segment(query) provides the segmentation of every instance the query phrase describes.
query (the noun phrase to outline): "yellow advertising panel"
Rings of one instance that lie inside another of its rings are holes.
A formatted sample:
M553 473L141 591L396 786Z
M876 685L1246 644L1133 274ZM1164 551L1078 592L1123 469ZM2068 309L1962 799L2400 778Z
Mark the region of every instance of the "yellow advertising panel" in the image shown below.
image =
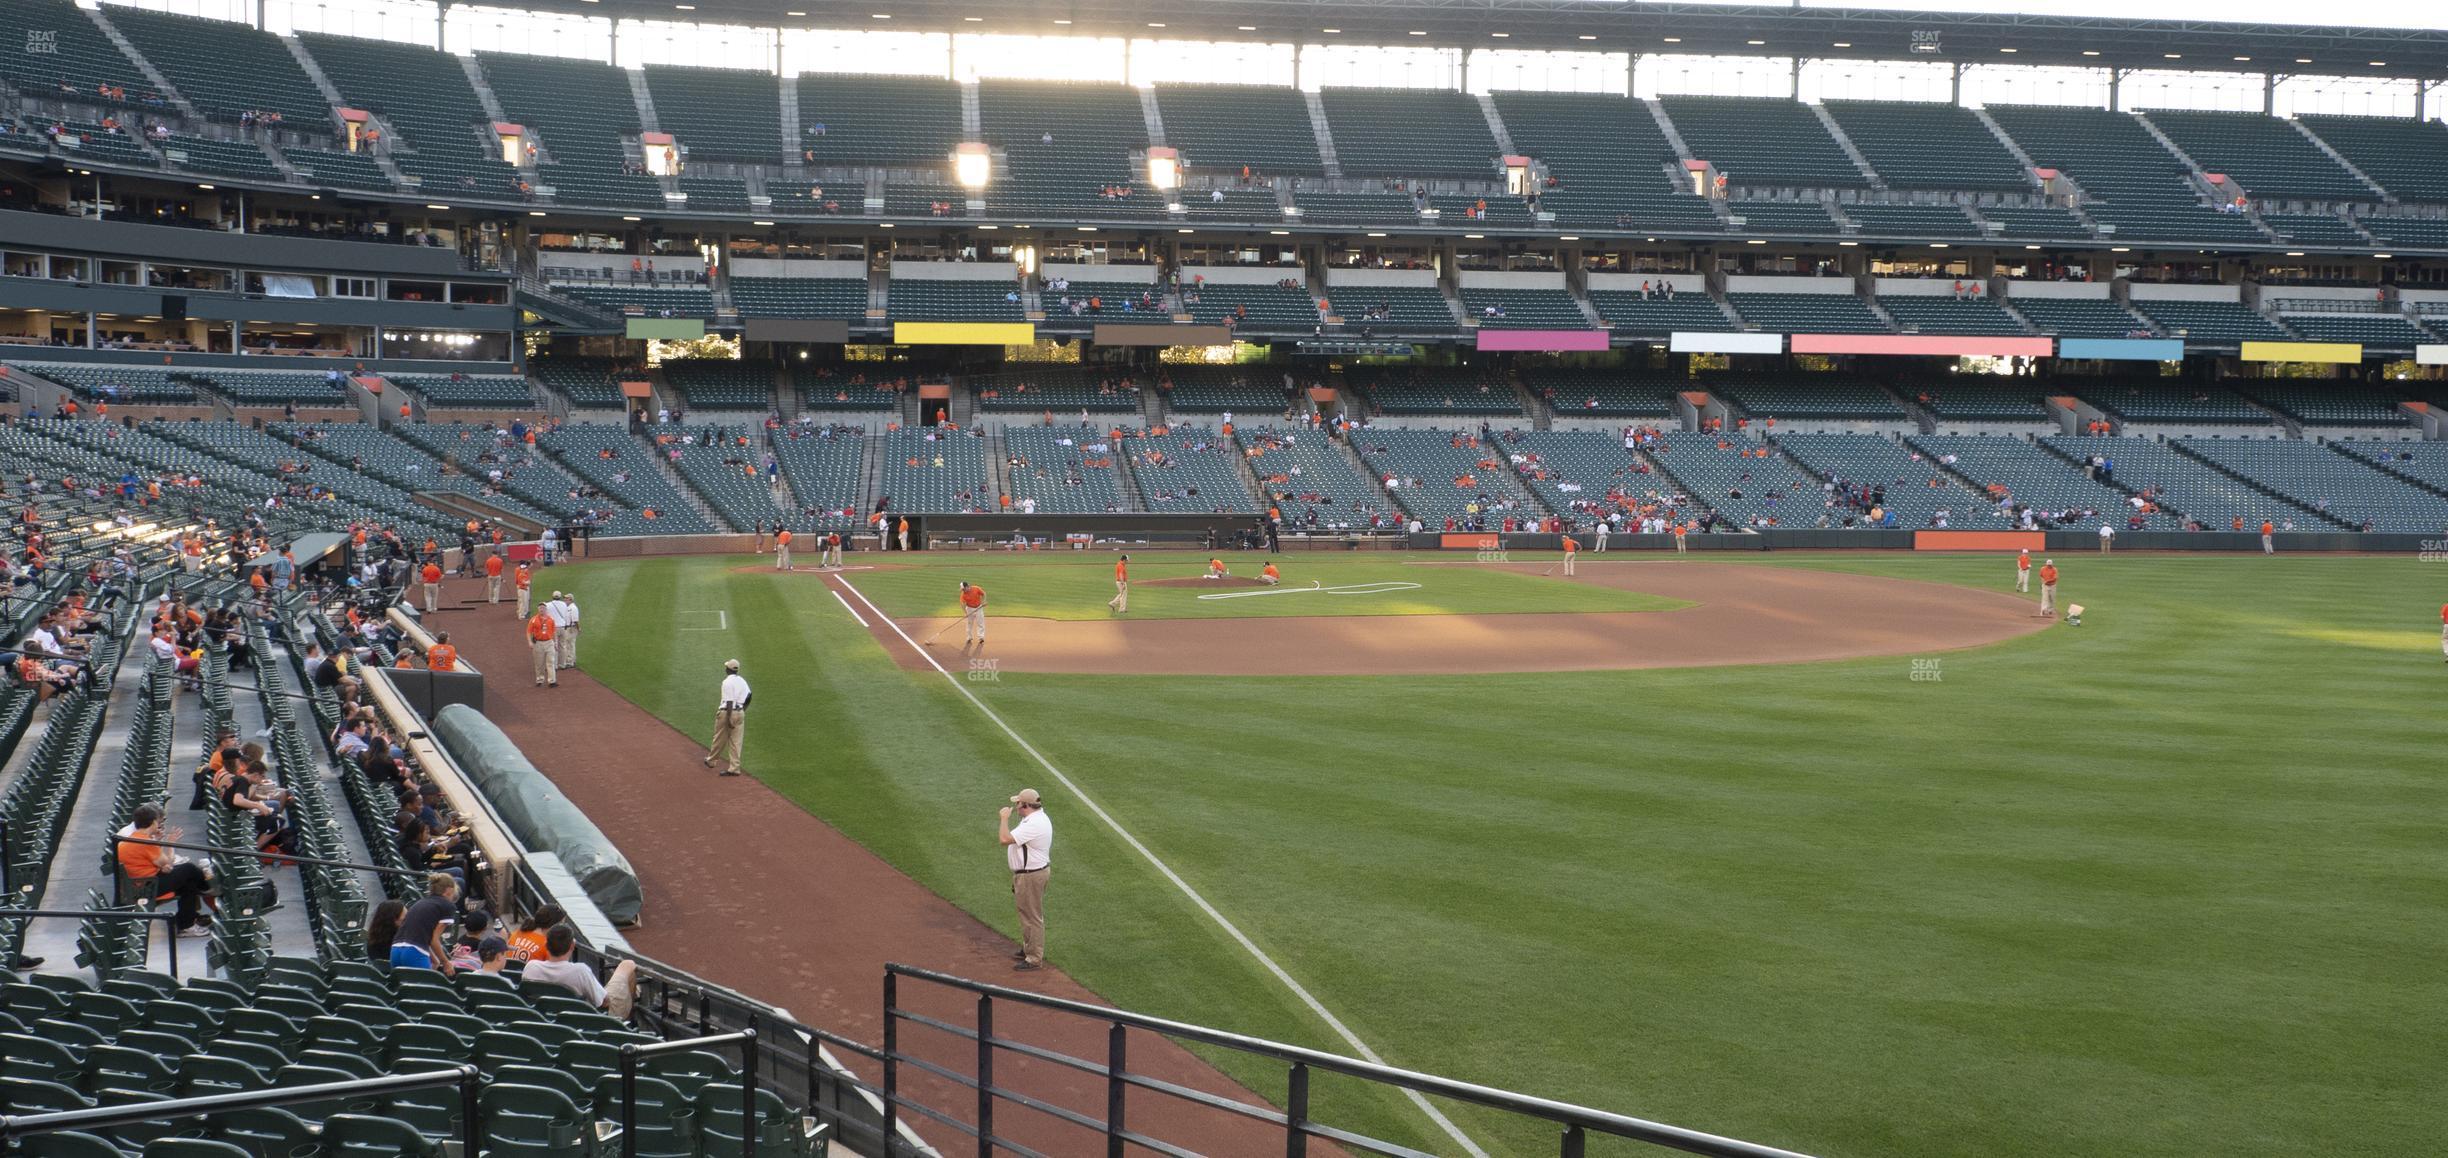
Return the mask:
M2337 343L2246 341L2241 344L2240 358L2245 361L2270 362L2298 362L2352 364L2362 362L2362 345L2353 343Z
M1030 323L895 322L892 342L903 345L1004 345L1032 343L1035 339L1034 325Z

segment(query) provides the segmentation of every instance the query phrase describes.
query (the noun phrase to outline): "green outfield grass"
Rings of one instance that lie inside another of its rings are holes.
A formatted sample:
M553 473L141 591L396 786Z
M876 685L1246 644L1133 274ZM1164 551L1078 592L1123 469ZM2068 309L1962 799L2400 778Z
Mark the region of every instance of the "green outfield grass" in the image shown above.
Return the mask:
M1370 679L1004 675L972 688L1394 1063L1832 1156L2401 1155L2436 1152L2448 1126L2441 1085L2448 1029L2448 746L2437 619L2448 571L2406 558L2132 556L2063 558L2066 598L2090 606L2088 620L1982 650L1804 666ZM765 706L749 739L750 770L952 901L1009 930L1008 884L989 833L995 807L1021 785L1045 788L1061 835L1049 907L1052 959L1118 1005L1341 1051L1344 1047L1134 854L988 725L942 676L901 671L813 580L740 571L741 558L600 563L553 574L589 607L588 671L702 740L704 695L720 658L741 656ZM934 557L920 571L853 573L885 606L922 614L965 571L1015 602L1070 578ZM1833 569L2006 588L2004 558L1809 554L1708 560ZM1327 1118L1443 1152L1455 1149L1402 1100L1327 1085ZM1553 1134L1469 1108L1449 1111L1491 1153L1553 1153ZM678 612L725 609L732 631L674 632ZM1273 1069L1225 1062L1263 1093L1281 1096Z
M1685 601L1577 583L1562 578L1467 567L1412 565L1405 557L1385 554L1219 553L1233 577L1255 577L1270 559L1278 565L1284 589L1407 583L1418 588L1318 597L1291 593L1207 600L1199 595L1241 590L1222 586L1166 587L1148 585L1152 579L1200 579L1210 555L1149 551L1132 560L1130 618L1227 618L1265 616L1657 611L1688 606ZM1064 620L1111 619L1114 555L1101 552L1089 555L931 555L920 568L849 573L856 586L896 619L958 615L958 583L969 580L988 591L990 614Z

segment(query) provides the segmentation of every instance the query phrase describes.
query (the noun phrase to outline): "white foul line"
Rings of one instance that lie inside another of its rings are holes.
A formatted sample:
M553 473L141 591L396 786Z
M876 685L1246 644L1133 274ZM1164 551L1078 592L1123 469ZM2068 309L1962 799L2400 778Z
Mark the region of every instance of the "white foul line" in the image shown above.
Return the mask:
M1109 814L943 666L842 575L833 576L960 693L1092 813L1138 853L1220 927L1365 1060L1382 1066L1388 1063L1183 878ZM1474 1158L1488 1158L1487 1154L1416 1090L1403 1091L1426 1115Z
M836 599L862 628L869 627L868 621L836 590L831 592Z
M720 609L704 609L692 611L684 611L683 614L716 614L718 618L718 627L713 629L699 628L684 628L678 630L697 631L728 631L727 611Z
M1244 591L1210 593L1196 596L1197 600L1208 601L1300 593L1322 593L1330 595L1367 595L1403 590L1419 589L1423 584L1400 581L1382 581L1325 588L1314 580L1312 588L1276 587Z

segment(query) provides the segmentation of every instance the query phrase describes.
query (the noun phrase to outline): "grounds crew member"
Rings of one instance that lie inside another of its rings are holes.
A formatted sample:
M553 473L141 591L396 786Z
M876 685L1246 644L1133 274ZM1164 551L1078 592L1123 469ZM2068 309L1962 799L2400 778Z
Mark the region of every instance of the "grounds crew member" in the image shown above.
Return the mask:
M1277 586L1280 582L1280 574L1275 564L1269 560L1262 568L1260 579L1261 583L1267 586Z
M581 613L573 595L556 594L562 610L555 620L559 635L561 667L567 669L576 667L578 639L581 627Z
M1129 558L1128 554L1121 554L1115 564L1114 579L1116 594L1108 603L1109 609L1117 613L1127 613L1128 582L1127 567Z
M457 648L449 642L448 632L436 634L434 644L428 649L426 655L427 665L432 672L455 672L458 658Z
M825 548L825 564L837 569L843 567L843 540L839 530L827 532L824 542Z
M500 553L496 551L488 555L484 563L487 597L489 603L498 604L501 600L504 561Z
M2028 549L2024 547L2017 556L2016 591L2028 593L2032 566Z
M1579 548L1578 541L1567 535L1562 537L1563 560L1562 567L1562 574L1566 576L1572 576L1576 574L1575 567L1576 559Z
M719 690L716 725L708 753L700 763L711 768L719 756L726 761L720 776L740 776L741 751L744 743L744 715L752 698L752 689L740 674L740 661L731 658L724 665L725 675Z
M2274 554L2273 532L2275 528L2271 522L2265 519L2260 528L2260 538L2261 546L2265 554Z
M547 609L539 609L527 620L526 633L530 642L535 682L537 686L557 686L557 646L555 638L557 629Z
M961 586L959 599L962 607L968 645L982 645L985 640L984 604L985 600L982 588L964 581Z
M437 601L442 573L437 557L429 557L428 561L423 565L420 576L423 584L423 608L426 613L434 613L437 609Z
M1015 955L1014 971L1036 971L1044 966L1044 936L1043 899L1050 871L1050 850L1053 836L1052 827L1037 790L1024 789L999 811L998 840L1004 847L1013 879L1013 895L1022 930L1022 948ZM1014 810L1021 812L1020 823L1012 824Z
M530 613L531 587L532 575L528 564L521 562L516 567L513 578L513 584L515 589L519 615L523 618Z
M792 569L790 551L793 535L787 528L778 528L774 537L777 570L788 571Z
M2056 589L2058 578L2058 572L2053 563L2053 559L2045 560L2040 572L2042 586L2040 604L2040 614L2045 617L2054 615Z
M904 552L910 551L909 542L909 520L904 516L898 520L897 529L898 549Z

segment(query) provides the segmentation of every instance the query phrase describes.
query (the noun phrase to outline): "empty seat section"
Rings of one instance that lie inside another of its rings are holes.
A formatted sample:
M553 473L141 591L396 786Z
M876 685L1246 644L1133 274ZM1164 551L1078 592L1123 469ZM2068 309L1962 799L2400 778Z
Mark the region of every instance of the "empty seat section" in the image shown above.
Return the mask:
M2130 114L2085 107L1991 105L1985 111L2041 166L2060 169L2084 190L2081 208L2097 223L2115 226L2115 239L2221 241L2257 244L2268 240L2247 216L2213 211L2191 181L2188 169Z
M1731 401L1755 418L1867 420L1903 419L1905 412L1886 392L1875 385L1837 373L1804 373L1721 375L1695 379L1693 383Z
M889 410L898 407L901 395L887 384L871 380L863 373L854 373L827 367L794 367L791 372L792 388L798 392L801 408L808 410Z
M1008 280L957 280L896 278L889 284L889 315L896 321L981 321L1018 322L1026 320L1022 306L1016 297L1016 283Z
M221 175L275 182L286 181L285 177L258 145L251 141L229 141L174 134L155 143L168 166L199 173Z
M1278 366L1254 365L1246 366L1165 366L1158 380L1170 413L1212 415L1231 412L1243 422L1284 414L1289 406L1285 374Z
M1441 290L1424 286L1331 286L1328 313L1338 315L1345 330L1369 330L1376 333L1446 333L1460 329Z
M1897 388L1940 420L1951 422L2048 422L2052 416L2043 399L2053 388L2036 380L2019 378L2001 379L1978 375L1954 375Z
M2448 529L2448 499L2323 445L2301 440L2179 439L2174 446L2356 528L2388 533L2436 535Z
M457 423L410 423L393 426L393 434L436 460L451 462L461 474L482 479L491 486L497 473L499 489L540 510L565 519L585 508L611 506L608 500L581 493L584 483L537 449L511 439L508 430ZM403 470L416 461L406 458L397 464ZM419 464L413 477L422 477L427 469ZM369 465L377 461L374 454L366 454Z
M794 79L801 136L795 150L812 164L838 166L932 167L948 176L953 152L962 139L962 100L959 85L941 78L803 73Z
M2031 508L2050 523L2065 515L2062 526L2090 528L2104 519L2124 528L2136 513L2129 495L2086 475L2077 464L2024 439L1989 435L1912 435L1905 440L1934 459L1952 459L1949 469L1970 479L1993 504L2010 503ZM2174 519L2164 513L2146 516L2145 528L2157 530L2174 529Z
M774 400L777 366L768 362L700 358L665 361L661 367L665 381L677 391L691 411L703 409L771 411L777 409Z
M2221 386L2186 384L2153 380L2117 380L2093 382L2060 381L2061 386L2071 388L2080 399L2127 422L2177 424L2271 425L2273 420L2241 396Z
M1529 368L1522 371L1524 386L1547 403L1558 417L1589 417L1663 419L1674 417L1677 409L1677 394L1692 385L1679 374L1642 369L1558 368Z
M1097 322L1125 322L1143 324L1161 324L1171 321L1171 308L1164 293L1153 282L1141 281L1069 279L1061 291L1040 290L1040 301L1045 317L1042 328L1071 333L1087 332Z
M142 105L153 90L140 69L126 57L78 7L66 0L13 0L0 7L0 43L11 47L0 55L0 77L30 97L53 97L72 89L80 99L100 101L99 87L125 88L130 104ZM21 46L49 44L50 52L18 51Z
M1867 235L1908 238L1955 239L1979 237L1981 233L1961 208L1950 205L1885 203L1856 203L1843 206L1842 211Z
M968 215L972 192L955 184L896 181L885 186L884 211L886 215L898 217L960 217Z
M343 391L330 383L322 372L296 372L235 370L213 367L191 371L193 378L208 384L240 405L279 405L292 402L302 406L339 407L350 403Z
M1507 370L1485 367L1364 366L1347 367L1344 376L1346 384L1360 390L1377 414L1520 418L1524 410Z
M2407 423L2408 417L2400 406L2407 399L2389 390L2345 381L2318 381L2287 379L2241 380L2230 384L2233 389L2307 426L2387 426Z
M1880 297L1879 303L1905 332L1938 335L2020 335L2026 332L2020 323L1993 301L1986 299L1959 299L1949 296L1892 295Z
M1499 149L1476 100L1460 92L1442 89L1326 88L1319 92L1342 170L1349 176L1497 178L1496 160Z
M1709 96L1663 96L1658 100L1694 158L1711 162L1733 187L1801 187L1862 188L1870 183L1816 116L1800 102L1782 99Z
M1321 322L1316 305L1295 270L1292 287L1272 284L1206 283L1183 289L1183 305L1194 321L1203 324L1229 324L1243 332L1266 333L1312 333Z
M2161 504L2208 529L2227 530L2239 523L2255 530L2263 520L2279 523L2290 520L2311 529L2333 530L2333 526L2296 505L2263 492L2161 442L2137 437L2053 436L2041 441L2076 460L2088 454L2107 457L2114 482L2128 489L2151 492Z
M267 428L276 438L406 492L443 491L479 496L524 517L543 522L563 517L571 507L565 503L536 504L518 496L521 489L550 495L562 490L562 476L540 472L528 482L536 485L522 488L514 477L528 469L491 439L478 440L474 428L446 427L470 436L461 444L437 435L435 441L457 457L453 469L445 470L442 459L419 444L365 423L275 424ZM413 423L394 428L404 431L420 429ZM497 485L490 476L497 470L504 476Z
M1440 222L1449 226L1458 224L1468 228L1491 226L1503 228L1526 228L1534 224L1532 213L1527 203L1521 198L1499 194L1434 194L1428 200L1428 208L1438 212Z
M1552 430L1548 431L1509 431L1500 435L1499 449L1513 462L1522 486L1549 509L1560 514L1595 516L1621 508L1632 513L1665 514L1680 485L1653 470L1646 461L1624 446L1622 437L1601 431Z
M2363 227L2384 242L2392 244L2448 249L2448 219L2374 214L2357 218Z
M1347 192L1301 190L1294 193L1294 202L1304 222L1319 224L1378 225L1415 225L1419 223L1418 205L1411 197L1397 193Z
M531 362L530 371L537 380L569 400L572 406L582 408L623 407L620 381L627 380L645 381L644 371L627 372L611 359L567 357L546 357Z
M537 445L555 457L568 470L627 508L602 525L602 534L614 535L710 533L716 529L684 498L649 456L655 452L620 425L572 422L538 435Z
M2137 298L2131 303L2172 336L2182 336L2196 342L2285 341L2292 337L2285 330L2240 302L2171 300L2152 300Z
M1235 181L1245 165L1257 176L1322 177L1322 163L1303 95L1290 87L1249 85L1157 85L1154 90L1168 144L1175 148L1192 172Z
M2280 318L2285 326L2310 341L2352 343L2409 351L2417 344L2437 341L2433 335L2400 315L2356 312L2324 312L2314 313L2282 312Z
M1695 498L1742 527L1808 529L1827 509L1819 481L1773 448L1746 438L1727 439L1712 433L1671 430L1661 432L1650 453L1656 464ZM1831 527L1842 525L1842 520L1831 515Z
M2090 239L2094 232L2070 211L2059 206L2013 205L1980 206L1977 211L1982 218L2002 225L2001 237L2020 239Z
M2290 123L2262 113L2190 110L2148 110L2141 113L2207 172L2228 174L2255 199L2299 198L2306 199L2378 200L2378 194L2356 178Z
M334 115L311 80L277 37L242 23L114 6L109 15L113 25L197 110L213 120L237 121L244 112L278 114L290 130L311 133L331 133Z
M971 434L905 429L879 435L880 469L877 498L889 501L888 511L899 513L980 513L988 510L992 499L984 439Z
M1362 474L1346 450L1324 434L1304 428L1280 429L1237 424L1233 439L1241 446L1249 469L1258 482L1262 497L1278 508L1288 529L1299 531L1357 527L1394 520L1396 512L1388 507L1369 478Z
M744 317L864 320L868 306L868 283L860 278L733 277L729 287L736 307Z
M1564 289L1504 288L1464 288L1459 292L1466 314L1484 329L1587 330L1591 323L1569 291Z
M1148 146L1146 124L1137 89L1111 84L987 80L977 89L981 129L987 141L1004 149L1008 169L985 190L990 211L999 217L1038 218L1077 217L1153 217L1163 215L1166 198L1151 187L1133 157ZM1106 190L1125 190L1124 196L1107 196Z
M612 285L578 285L559 287L562 292L619 313L686 318L710 318L714 310L714 299L709 289L698 286Z
M1103 430L1074 423L1049 427L1017 425L1006 428L1002 437L1010 461L1006 464L1008 491L1016 508L1028 499L1040 513L1076 513L1126 510L1116 459L1120 453Z
M1638 336L1665 336L1677 331L1720 332L1733 328L1733 324L1706 293L1698 290L1678 292L1671 300L1655 290L1646 298L1636 290L1593 290L1589 292L1590 300L1601 317L1610 323L1616 333Z
M684 429L677 426L650 426L649 434L657 437L658 447L697 495L733 528L745 530L779 525L791 512L774 493L778 480L763 473L767 450L760 430L732 424L700 425L693 422Z
M738 178L719 177L683 176L677 179L678 188L686 197L685 207L694 212L748 213L753 209L746 181Z
M447 407L491 407L526 408L534 402L531 386L525 377L513 374L462 374L385 375L388 380L423 396L429 405Z
M705 68L647 65L642 70L660 129L673 135L692 161L729 161L771 165L782 155L778 83L772 71L761 65L753 69Z
M197 384L181 372L158 367L120 366L106 364L13 362L7 364L65 385L81 398L143 403L190 404L197 401Z
M1241 472L1242 450L1233 440L1222 436L1217 429L1172 425L1162 434L1151 434L1130 440L1131 470L1145 510L1175 513L1254 513L1262 509ZM1252 417L1273 413L1271 409L1253 408Z
M1822 202L1814 201L1793 201L1758 199L1740 199L1727 202L1728 227L1740 233L1779 233L1836 234L1843 231Z
M302 180L311 185L391 191L395 184L371 155L292 147L281 151Z
M1956 103L1827 100L1821 105L1890 188L2024 192L2034 189L2034 179L1972 111Z
M552 188L555 202L629 208L662 209L666 202L658 179L624 170L627 159L625 141L641 132L635 98L622 71L605 64L573 59L479 52L476 59L508 118L530 129L541 145L541 157L550 162L538 165L538 182Z
M1693 195L1682 176L1681 164L1645 102L1610 96L1510 91L1490 94L1516 151L1544 162L1555 183L1540 190L1540 208L1554 214L1558 226L1570 229L1623 229L1715 232L1722 227L1708 199Z
M2264 211L2260 218L2281 240L2308 245L2365 246L2367 242L2348 220L2336 214L2309 213L2305 214L2285 214Z
M2011 306L2031 321L2041 333L2065 337L2090 338L2122 338L2149 337L2155 332L2149 322L2137 317L2123 306L2107 298L2070 298L2009 296Z
M1080 413L1129 414L1139 411L1140 389L1127 374L1096 367L1052 365L968 376L967 383L975 391L981 411L1032 414L1050 413L1056 420L1078 424Z
M2403 201L2421 203L2448 203L2448 128L2436 119L2416 120L2409 118L2302 115L2299 121L2366 175Z
M795 527L847 531L857 528L861 506L866 440L861 434L793 426L777 434L772 441L773 450L798 509L789 524Z
M457 57L419 47L357 38L301 33L298 38L348 104L375 113L389 134L381 149L405 175L418 179L420 190L431 195L480 195L513 198L516 172L500 160L498 148L488 149L485 134L489 120Z
M1858 297L1850 293L1747 292L1726 294L1738 314L1763 330L1784 333L1889 333L1889 327Z
M1186 214L1193 220L1272 223L1282 219L1284 208L1275 190L1264 188L1232 188L1187 192L1183 194Z
M1868 488L1871 507L1893 512L1900 527L1923 528L1939 525L1942 511L1946 527L1978 529L1994 515L1994 505L1954 481L1936 461L1883 435L1839 433L1779 434L1774 442L1824 483L1831 483L1848 497L1838 503L1852 502L1858 511L1862 488ZM1830 521L1841 522L1841 509Z

